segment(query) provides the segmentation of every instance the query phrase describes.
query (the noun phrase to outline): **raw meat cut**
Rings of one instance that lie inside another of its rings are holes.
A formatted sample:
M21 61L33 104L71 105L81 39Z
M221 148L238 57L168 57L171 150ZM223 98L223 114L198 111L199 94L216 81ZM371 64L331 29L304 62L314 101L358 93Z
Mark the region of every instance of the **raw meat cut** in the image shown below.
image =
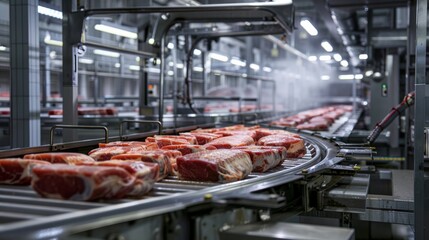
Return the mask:
M33 178L31 184L35 191L44 197L60 199L81 200L89 200L104 199L121 198L131 191L136 178L122 168L118 167L81 166L74 166L63 164L52 164L50 165L35 165L32 169L32 174Z
M303 130L320 131L324 131L328 130L329 127L328 124L324 123L304 123L297 126L295 127L298 129Z
M29 185L31 182L31 168L36 164L51 164L45 161L26 159L14 158L8 158L6 159L0 159L0 184L23 185Z
M143 147L139 146L112 146L114 147L109 147L97 148L92 150L88 153L90 157L91 157L97 161L104 161L109 160L114 156L131 152L135 153L139 152L146 151Z
M153 150L158 149L158 145L156 143L152 143L137 141L114 141L116 142L103 143L99 143L99 147L101 148L105 147L122 146L140 146L144 149L149 150Z
M205 146L213 146L217 148L218 149L228 149L233 147L253 145L254 141L252 137L245 135L236 135L234 136L222 137L214 140L204 145Z
M158 178L159 170L159 165L154 163L149 163L138 161L109 160L108 161L88 163L83 163L82 165L94 166L109 167L118 167L122 168L132 175L136 178L134 184L133 182L132 188L127 194L127 196L131 196L136 197L141 196L148 192L152 189L153 185Z
M263 137L276 134L289 135L295 137L300 138L300 136L301 135L297 134L283 130L275 130L263 128L259 128L261 129L257 129L256 132L257 136L256 137L257 140L256 141Z
M292 136L284 135L268 135L270 136L261 137L263 138L259 139L257 145L266 146L281 146L286 147L287 151L287 157L290 158L296 158L304 156L306 152L305 144L303 139L297 138Z
M156 163L159 165L159 179L163 179L171 173L173 173L173 166L176 166L176 158L182 155L179 151L169 150L157 150L155 151L145 151L137 153L132 153L132 152L125 154L117 155L111 158L114 160L137 160L139 161Z
M28 154L24 156L24 159L30 159L46 161L52 163L62 163L66 164L73 165L77 164L81 162L94 162L95 160L91 157L87 155L79 153L65 152L51 152L47 153L29 154Z
M170 145L162 147L162 150L175 150L180 151L182 155L184 155L201 151L211 150L215 150L216 149L214 146L210 146L194 145L189 144L187 145Z
M225 182L229 182L244 179L252 170L253 166L250 158L248 154L240 150L220 149L221 150L205 151L189 154L178 158L177 162L179 177L183 179L197 181Z
M237 147L232 149L237 149L246 152L250 157L252 161L253 169L254 172L265 172L270 169L277 166L282 163L284 159L283 156L282 152L279 151L279 149L271 149L267 147L253 146L248 146L244 147ZM285 152L286 152L286 148L282 147L284 151Z
M223 130L221 131L215 132L218 134L222 134L224 136L229 136L242 135L246 135L252 137L255 141L257 137L257 134L255 130Z
M197 144L197 141L195 136L186 136L180 135L182 136L172 135L155 135L154 137L150 137L146 138L145 142L154 142L158 144L159 148L161 148L164 146L170 145L185 144Z
M222 136L223 135L214 133L196 132L189 132L185 133L180 133L180 135L189 136L189 135L197 137L196 138L197 142L199 145L203 145L215 139L222 137Z

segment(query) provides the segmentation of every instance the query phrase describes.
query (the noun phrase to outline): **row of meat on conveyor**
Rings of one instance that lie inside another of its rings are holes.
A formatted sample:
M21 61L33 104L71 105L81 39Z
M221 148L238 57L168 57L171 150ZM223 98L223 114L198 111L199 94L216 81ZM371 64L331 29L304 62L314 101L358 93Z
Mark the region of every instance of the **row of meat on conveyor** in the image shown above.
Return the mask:
M137 201L142 209L149 208L155 203L159 204L176 200L189 195L222 192L229 188L247 185L252 188L262 183L267 186L266 179L288 173L295 173L320 161L322 157L320 149L314 141L298 134L280 130L273 130L256 126L247 127L237 125L235 126L213 129L197 129L177 135L155 135L143 141L118 141L107 143L100 143L98 148L91 150L88 154L67 152L52 152L27 154L18 158L0 159L1 175L0 197L2 208L0 231L6 234L21 224L38 224L33 220L42 218L48 221L59 215L68 220L75 211L82 211L83 216L90 209L103 207ZM296 179L296 175L292 175L292 179Z

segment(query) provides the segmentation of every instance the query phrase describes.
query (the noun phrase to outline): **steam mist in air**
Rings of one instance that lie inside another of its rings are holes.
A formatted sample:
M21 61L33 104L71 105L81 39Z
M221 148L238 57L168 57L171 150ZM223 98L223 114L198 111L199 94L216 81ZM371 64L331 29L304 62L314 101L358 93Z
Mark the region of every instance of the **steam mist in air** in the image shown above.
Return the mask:
M312 62L288 53L287 58L282 58L272 63L274 69L273 76L276 82L276 110L293 111L308 109L318 107L325 105L327 99L331 93L330 89L333 76L336 76L335 71L329 65L318 61ZM329 80L321 80L322 75L326 78L329 76Z

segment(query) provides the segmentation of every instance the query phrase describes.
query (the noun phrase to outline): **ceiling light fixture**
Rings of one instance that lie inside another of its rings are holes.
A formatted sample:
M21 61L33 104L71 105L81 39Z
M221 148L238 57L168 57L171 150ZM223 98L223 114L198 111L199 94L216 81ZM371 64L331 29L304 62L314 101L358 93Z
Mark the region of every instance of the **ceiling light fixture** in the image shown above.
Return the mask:
M368 58L368 54L359 54L359 56L358 56L360 60L367 60Z
M131 65L130 64L129 69L135 71L139 71L140 70L140 66L136 65Z
M263 67L263 71L268 72L272 72L272 68L268 67Z
M254 63L252 63L248 66L255 71L259 71L260 67L260 66Z
M321 44L321 46L326 50L324 51L331 52L333 51L333 47L332 46L329 42L325 41L324 40Z
M349 64L347 60L343 60L340 62L341 66L346 67L348 67Z
M94 29L100 31L116 35L133 39L137 39L138 37L137 33L129 31L116 27L111 26L104 24L96 24L94 27Z
M308 60L313 62L316 61L317 61L317 56L310 56L309 55Z
M320 78L320 79L325 81L330 79L330 76L328 75L322 75Z
M246 63L243 61L237 58L232 58L230 61L231 63L237 66L244 67L246 66Z
M363 79L363 74L355 74L354 77L356 80L360 80Z
M93 54L99 55L111 57L116 58L117 58L121 55L119 53L115 52L108 51L99 49L95 49L93 52L95 53Z
M356 77L352 74L348 74L346 75L340 75L337 77L341 80L352 80Z
M39 5L38 8L38 13L44 15L55 18L60 19L64 18L63 17L62 13L63 12L59 11L45 7Z
M369 77L370 76L373 74L373 70L368 70L365 72L365 76Z
M329 55L321 55L320 57L319 55L319 60L322 61L327 61L331 60L331 56Z
M312 24L309 20L301 20L300 23L301 27L302 26L306 32L312 36L314 36L318 35L318 31Z
M93 59L83 58L79 58L79 63L86 64L93 64L94 62L94 60Z
M197 56L201 55L202 51L201 53L201 50L197 49L194 49L193 52L193 54Z
M215 53L210 53L209 56L211 58L219 61L226 62L228 61L228 57L227 56Z
M340 62L342 60L342 56L339 54L337 53L333 55L333 58L336 60L334 61Z

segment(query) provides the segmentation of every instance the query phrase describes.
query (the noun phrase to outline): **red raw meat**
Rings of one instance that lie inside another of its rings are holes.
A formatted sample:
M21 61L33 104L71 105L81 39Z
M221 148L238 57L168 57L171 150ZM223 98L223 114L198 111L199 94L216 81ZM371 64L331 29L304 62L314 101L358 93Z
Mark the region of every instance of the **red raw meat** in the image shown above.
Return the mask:
M138 161L109 160L109 161L98 162L88 163L83 163L82 165L92 166L111 167L119 167L124 169L130 174L136 178L131 190L127 194L127 196L131 196L136 197L143 195L151 190L155 182L158 178L159 170L159 165L157 164Z
M104 199L121 198L125 196L133 189L133 185L135 181L135 177L122 168L118 167L81 166L74 166L63 164L52 164L50 165L35 165L32 169L32 174L33 178L31 184L35 191L44 197L60 199L81 200L89 200Z
M274 130L263 128L261 128L259 129L256 130L257 137L256 135L257 140L258 140L263 137L276 134L286 135L295 137L300 138L300 136L301 135L297 134L283 130Z
M246 152L251 157L253 167L253 171L258 172L265 172L270 169L277 166L282 163L286 154L286 148L282 147L283 149L279 151L279 149L275 149L263 146L264 147L258 146L247 146L245 147L237 147L232 149L237 149Z
M153 151L146 151L135 153L130 152L130 153L113 156L111 160L137 160L139 161L156 163L159 165L159 179L163 179L170 174L174 174L174 168L176 168L176 159L182 154L178 151L172 150L157 150Z
M150 137L146 138L145 142L154 142L158 144L159 148L161 148L164 146L170 145L187 144L197 144L197 140L195 136L186 136L168 135L155 135L154 137Z
M5 159L0 159L0 184L23 185L29 185L31 182L31 169L34 165L39 164L50 164L49 162L36 160L27 159L13 158L9 158Z
M186 144L188 145L170 145L162 147L162 150L175 150L180 151L182 155L184 155L201 151L211 150L215 150L216 148L212 146L208 146L196 145Z
M301 124L295 127L298 129L303 130L320 131L324 131L328 130L329 126L327 125L329 124L323 123L317 122L319 123L307 123Z
M25 155L23 159L30 159L46 161L52 163L62 163L66 164L73 165L83 162L94 162L95 160L91 157L87 155L79 153L65 152L48 152L50 153L29 154Z
M256 130L221 130L223 131L219 131L215 133L220 134L224 136L229 136L242 135L246 135L252 137L255 141L257 136Z
M177 159L177 163L179 175L180 178L188 180L199 181L224 182L229 182L244 179L252 170L253 166L250 158L248 154L239 150L233 150L219 149L221 150L204 151L186 155Z
M62 115L63 114L63 110L59 109L53 109L55 110L50 110L48 111L48 115Z
M309 123L322 123L327 125L331 125L333 122L333 120L331 120L328 118L321 116L317 116L319 117L315 117L309 120Z
M228 149L234 147L243 146L254 145L254 140L250 136L244 135L238 135L234 136L222 137L212 141L207 144L203 145L206 146L213 146L217 148L218 149Z
M222 137L222 135L220 134L211 133L199 132L188 132L186 133L180 133L180 135L187 136L195 136L196 139L198 144L201 145L203 145L215 139Z
M259 139L257 145L266 146L281 146L286 147L287 151L287 157L290 158L296 158L304 156L306 152L305 144L303 139L294 137L293 136L283 135L268 135L270 136L263 137Z
M115 142L103 143L99 143L99 147L101 148L105 147L124 146L141 146L143 149L148 150L153 150L158 149L158 145L154 143L143 142L139 141L113 141Z
M90 157L94 158L97 161L104 161L112 159L112 157L117 155L124 154L131 152L135 153L145 151L147 150L144 147L140 146L112 146L114 147L109 147L97 148L92 150L88 153Z

